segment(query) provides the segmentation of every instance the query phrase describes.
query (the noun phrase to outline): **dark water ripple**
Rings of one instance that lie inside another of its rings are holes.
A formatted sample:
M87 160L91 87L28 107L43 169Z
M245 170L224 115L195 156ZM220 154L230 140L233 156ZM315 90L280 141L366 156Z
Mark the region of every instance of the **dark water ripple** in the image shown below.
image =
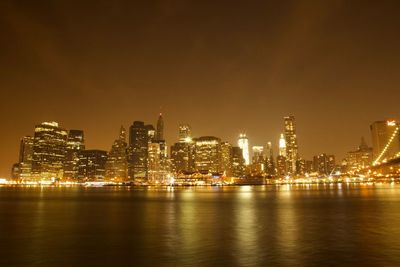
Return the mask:
M73 187L69 188L39 187L0 188L0 266L244 266L400 266L400 185L353 185L285 186L275 187L271 186L208 188L91 188Z

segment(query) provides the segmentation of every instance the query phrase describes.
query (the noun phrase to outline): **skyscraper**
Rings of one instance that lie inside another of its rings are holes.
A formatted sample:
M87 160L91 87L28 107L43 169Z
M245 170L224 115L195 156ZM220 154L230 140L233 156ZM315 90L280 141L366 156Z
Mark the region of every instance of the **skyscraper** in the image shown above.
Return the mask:
M190 141L191 142L179 142L174 144L171 148L171 159L172 163L173 171L177 173L182 172L189 172L194 170L194 142Z
M221 145L221 171L224 175L229 177L230 176L232 175L232 165L231 167L232 161L231 163L232 157L232 145L228 142L222 142Z
M79 152L85 150L84 139L84 134L82 130L69 130L68 134L66 146L66 152L64 164L64 172L63 177L67 179L78 179L79 159Z
M232 146L232 157L231 161L232 171L232 176L235 177L242 177L245 173L245 162L243 156L243 152L241 148L239 147L234 146L233 148Z
M179 142L186 142L184 143L190 142L192 137L191 132L191 127L187 124L183 124L179 125Z
M252 159L252 163L264 163L264 147L262 146L253 146L252 149L253 155Z
M348 152L347 154L346 163L347 171L352 172L358 172L368 167L372 164L372 160L373 155L372 148L368 147L366 143L364 138L361 138L361 142L357 149L353 151Z
M139 181L143 181L147 178L148 150L149 134L148 129L145 125L143 121L136 121L130 126L129 133L128 162L128 175L130 179Z
M99 181L104 181L105 175L105 168L107 160L107 152L102 150L84 150L79 152L79 164L78 179L82 180Z
M156 140L161 141L161 140L165 140L164 137L164 121L162 115L162 113L160 113L158 118L157 125Z
M245 163L245 165L249 165L250 163L249 146L248 138L247 138L246 134L243 133L239 135L238 144L238 145L242 150L243 156Z
M26 136L21 139L20 145L19 164L19 169L20 171L18 179L19 178L23 180L28 180L31 178L32 162L33 156L33 152L34 138L30 136Z
M277 174L280 176L285 176L287 173L287 162L286 157L282 155L278 155L277 158Z
M180 124L179 127L179 134L178 132L179 141L171 147L171 159L173 171L176 173L185 172L189 172L194 170L194 144L191 133L191 127L187 124Z
M207 171L212 173L221 171L221 141L219 138L211 136L205 136L194 139L195 143L195 167L197 171Z
M373 153L373 161L383 161L384 159L388 159L396 155L400 150L400 131L395 132L399 125L399 124L393 120L388 120L384 121L377 121L371 124L370 128L371 132L372 139ZM390 140L392 140L390 146L386 147Z
M119 136L114 142L108 155L106 166L106 173L105 175L107 179L112 179L122 181L127 181L127 149L126 136L126 132L125 128L121 125Z
M272 144L271 142L268 142L264 149L265 165L265 170L266 174L270 176L275 175L275 166L273 153Z
M65 158L67 135L68 137L67 130L60 128L57 122L43 122L43 123L35 127L33 152L32 167L32 175L39 180L42 178L46 179L55 178L63 178L63 166Z
M335 159L334 155L328 155L324 153L321 154L317 156L314 156L314 170L316 171L321 175L330 175L335 169Z
M298 149L297 138L296 133L295 120L294 116L287 116L289 117L284 117L284 133L286 144L286 157L288 162L287 169L288 173L294 175L292 174L296 174L296 163L298 159Z
M279 156L287 157L286 156L286 141L283 134L280 135L279 144Z

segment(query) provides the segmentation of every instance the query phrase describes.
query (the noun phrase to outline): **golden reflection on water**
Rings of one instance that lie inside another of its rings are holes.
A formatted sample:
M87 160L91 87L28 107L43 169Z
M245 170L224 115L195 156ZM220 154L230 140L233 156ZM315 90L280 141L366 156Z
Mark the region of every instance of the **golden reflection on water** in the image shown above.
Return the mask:
M253 188L255 187L249 186L241 186L239 192L237 195L237 205L235 205L235 211L234 218L235 222L236 250L238 253L238 264L241 266L245 266L250 261L257 258L260 254L261 247L259 245L257 234L258 229L260 226L257 221L255 213L255 207L253 199L254 195Z

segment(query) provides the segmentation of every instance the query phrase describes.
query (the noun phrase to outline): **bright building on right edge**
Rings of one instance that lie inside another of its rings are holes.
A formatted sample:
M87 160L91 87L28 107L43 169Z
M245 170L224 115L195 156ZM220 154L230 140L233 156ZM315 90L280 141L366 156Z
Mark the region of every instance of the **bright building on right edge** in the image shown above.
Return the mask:
M295 120L294 116L287 116L289 117L284 117L284 135L286 143L286 150L287 168L287 172L289 175L293 175L297 173L296 166L296 165L298 158L298 148L296 132Z
M398 129L400 125L394 120L388 120L384 121L376 121L372 123L370 127L372 140L373 154L373 161L377 163L377 162L381 162L386 159L389 159L395 156L400 150L400 132Z

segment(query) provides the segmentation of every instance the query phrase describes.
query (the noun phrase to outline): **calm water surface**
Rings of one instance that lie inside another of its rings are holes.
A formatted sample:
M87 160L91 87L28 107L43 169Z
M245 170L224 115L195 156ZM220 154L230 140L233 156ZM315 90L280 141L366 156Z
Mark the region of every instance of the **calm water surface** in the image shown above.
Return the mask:
M214 188L128 188L38 187L0 188L0 266L177 266L400 266L400 185L379 185L267 186L253 186Z

